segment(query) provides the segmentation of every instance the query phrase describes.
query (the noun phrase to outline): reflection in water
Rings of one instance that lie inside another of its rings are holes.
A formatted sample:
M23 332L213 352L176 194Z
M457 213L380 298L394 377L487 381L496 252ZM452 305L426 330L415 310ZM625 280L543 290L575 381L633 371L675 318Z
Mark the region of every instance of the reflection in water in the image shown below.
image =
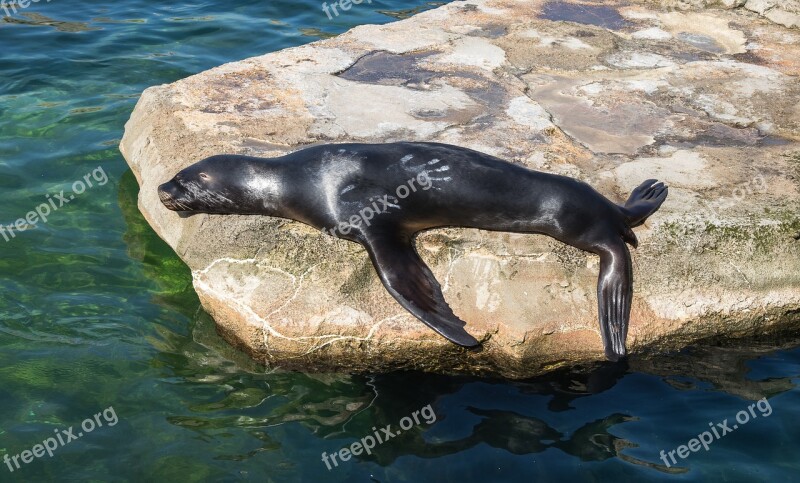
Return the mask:
M390 445L379 445L370 456L362 455L357 458L374 461L382 466L389 466L398 458L409 455L431 459L461 453L480 445L486 445L517 455L535 454L553 448L584 461L602 461L617 456L630 463L658 469L667 472L685 472L682 468L670 468L621 454L622 449L638 446L610 433L610 428L636 418L623 414L613 413L600 419L589 421L570 434L555 428L542 418L524 415L514 411L468 406L454 413L466 413L480 419L467 436L452 440L431 439L424 436L424 427L416 427L396 437ZM375 386L380 399L374 410L375 416L371 423L379 428L390 424L396 427L399 420L410 412L408 408L417 408L450 394L457 394L470 386L486 383L478 379L404 373L378 377ZM605 366L589 374L564 374L565 378L514 384L520 392L531 396L544 394L560 401L591 395L591 391L603 391L612 387L613 382L622 376L619 366L611 370ZM439 404L433 403L438 422L451 418L463 419L465 414L451 414ZM357 439L369 433L369 429L355 427L347 433L351 437ZM585 392L577 388L574 376L600 384L585 384ZM413 395L406 392L407 387L414 387ZM496 380L497 385L509 384ZM508 404L501 400L500 405Z
M424 441L420 435L406 436L401 440L393 443L390 449L382 445L375 449L374 459L382 466L389 466L396 458L410 454L424 458L438 458L463 452L476 446L484 444L519 456L543 452L550 448L556 448L583 461L603 461L610 458L619 457L630 463L657 469L669 473L681 473L687 470L683 468L669 468L621 454L621 450L638 445L612 435L609 430L614 426L633 419L628 416L620 414L612 414L605 418L589 422L574 432L571 436L558 431L539 418L525 416L511 411L485 410L469 407L467 411L481 417L481 421L473 427L469 436L456 440L440 442Z
M553 395L548 405L548 410L557 412L575 409L569 404L575 399L601 393L613 387L628 371L628 363L624 361L613 363L604 361L592 366L559 370L547 376L528 382L518 382L517 384L523 394L542 394Z
M751 379L750 374L752 361L758 357L767 355L781 349L789 349L800 345L800 338L796 335L776 334L759 339L755 338L743 340L727 346L700 346L667 356L647 359L636 360L632 365L632 370L655 375L662 376L664 381L679 390L699 390L709 384L713 390L740 397L745 400L756 401L765 397L770 398L793 389L795 385L792 380L798 374L793 374L789 377L772 377L761 379Z
M245 460L263 452L279 452L285 449L283 440L270 435L270 429L284 425L300 425L328 451L346 446L379 428L391 425L396 428L399 420L430 403L438 419L430 426L422 423L375 448L370 455L353 456L354 461L370 462L386 468L396 465L400 458L411 456L426 459L439 459L493 448L518 456L557 451L577 461L598 462L613 459L666 475L689 472L686 466L665 467L654 453L644 458L631 454L653 436L619 437L619 429L642 419L634 413L587 411L585 403L576 408L577 401L619 391L616 384L634 375L625 364L602 363L590 370L565 370L542 378L514 382L413 373L399 373L367 377L329 374L266 373L250 361L248 374L239 371L222 357L213 362L207 356L171 360L164 355L177 349L161 345L159 360L173 366L169 373L180 378L181 384L214 388L214 397L205 401L201 396L186 404L185 413L167 417L169 422L196 433L201 439L211 441L220 433L237 427L248 432L258 446L246 453L230 453L219 458ZM661 368L658 373L668 384L673 373L682 373L692 384L681 390L694 390L703 383L711 384L717 391L731 390L730 394L741 395L738 388L751 387L752 399L780 394L793 388L791 377L769 378L757 381L748 379L745 349L708 348L702 352L702 359L683 354L633 363L639 367ZM198 318L193 338L206 345L214 323L204 313ZM634 399L632 407L654 405L653 401ZM627 390L620 397L637 398L636 391ZM563 413L575 413L566 419L557 416ZM226 345L210 344L220 350ZM439 426L450 428L440 434Z

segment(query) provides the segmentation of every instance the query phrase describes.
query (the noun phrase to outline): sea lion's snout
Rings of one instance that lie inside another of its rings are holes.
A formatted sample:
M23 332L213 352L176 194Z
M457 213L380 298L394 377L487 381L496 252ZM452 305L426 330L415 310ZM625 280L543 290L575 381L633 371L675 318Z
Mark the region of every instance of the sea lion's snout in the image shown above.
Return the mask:
M158 194L160 200L165 207L173 211L184 211L184 209L177 200L180 198L181 192L180 188L174 180L162 184L158 188Z

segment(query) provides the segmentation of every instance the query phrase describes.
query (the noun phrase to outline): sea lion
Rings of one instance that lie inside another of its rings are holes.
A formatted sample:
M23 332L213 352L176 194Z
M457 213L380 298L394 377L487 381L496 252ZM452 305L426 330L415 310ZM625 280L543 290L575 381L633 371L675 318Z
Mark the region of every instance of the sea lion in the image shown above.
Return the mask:
M415 250L414 237L421 231L442 227L468 227L486 230L544 234L575 247L600 256L600 270L597 291L601 333L607 358L614 361L626 356L625 344L632 300L632 274L630 253L626 245L638 246L632 229L642 224L666 200L668 188L650 178L635 189L624 206L614 204L587 184L573 178L530 170L483 153L452 145L422 142L401 142L384 144L337 144L312 146L280 157L262 158L237 155L215 155L180 171L172 180L158 187L159 199L170 210L193 213L264 215L293 219L365 247L384 286L402 306L442 336L459 345L470 347L480 343L464 330L465 322L456 317L444 298L439 284Z

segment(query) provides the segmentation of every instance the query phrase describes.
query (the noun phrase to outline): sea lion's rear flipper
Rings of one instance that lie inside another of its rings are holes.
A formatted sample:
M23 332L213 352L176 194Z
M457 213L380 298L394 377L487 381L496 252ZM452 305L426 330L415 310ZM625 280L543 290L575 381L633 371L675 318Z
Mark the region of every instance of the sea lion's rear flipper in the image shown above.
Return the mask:
M406 309L436 332L458 345L469 347L479 345L478 341L464 330L466 323L457 317L445 300L439 284L430 270L417 254L410 235L387 231L378 235L371 233L361 240L368 251L374 266L382 282L391 295Z
M641 225L651 215L658 210L668 195L668 187L662 183L654 179L648 179L634 189L624 206L621 208L627 219L629 227L633 228Z
M623 241L619 240L611 245L603 247L599 252L600 258L600 271L597 288L599 321L606 357L613 362L625 357L627 353L625 346L630 315L632 295L632 265L629 250Z

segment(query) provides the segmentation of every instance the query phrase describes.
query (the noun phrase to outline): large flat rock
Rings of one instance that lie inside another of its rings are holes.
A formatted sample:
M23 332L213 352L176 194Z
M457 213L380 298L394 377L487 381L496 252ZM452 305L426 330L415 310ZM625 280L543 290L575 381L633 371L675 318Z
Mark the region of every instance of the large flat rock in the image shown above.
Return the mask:
M363 248L292 221L265 217L199 215L183 218L161 206L155 187L200 158L223 152L273 157L319 142L425 140L456 144L489 153L530 168L569 175L587 182L618 203L641 181L654 176L671 185L669 200L637 233L641 245L633 252L635 289L628 345L633 356L676 349L708 339L727 339L799 327L800 300L800 31L779 25L752 9L658 9L652 4L479 0L455 2L386 26L360 26L335 38L225 65L171 84L145 90L127 126L121 149L141 185L139 207L154 229L192 269L195 290L227 339L267 365L308 369L379 371L405 368L527 377L562 365L602 359L596 304L597 258L543 236L451 229L434 230L419 236L416 246L443 286L445 297L483 347L473 352L451 345L401 308L382 287Z

